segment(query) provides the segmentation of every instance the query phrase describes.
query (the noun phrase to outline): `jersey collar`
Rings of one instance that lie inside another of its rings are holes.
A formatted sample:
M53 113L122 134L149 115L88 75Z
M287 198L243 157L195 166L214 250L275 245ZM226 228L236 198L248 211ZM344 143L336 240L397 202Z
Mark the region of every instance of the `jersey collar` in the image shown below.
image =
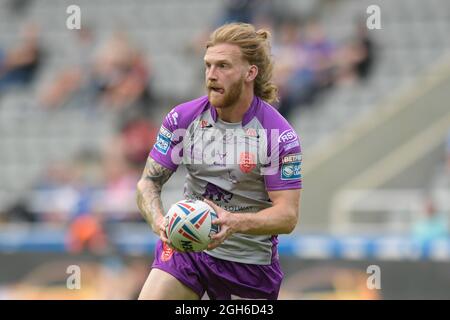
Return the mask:
M242 121L242 128L246 125L255 117L259 103L259 99L255 94L249 108L244 115ZM210 107L211 116L214 122L217 122L218 116L216 108L210 104L211 108Z

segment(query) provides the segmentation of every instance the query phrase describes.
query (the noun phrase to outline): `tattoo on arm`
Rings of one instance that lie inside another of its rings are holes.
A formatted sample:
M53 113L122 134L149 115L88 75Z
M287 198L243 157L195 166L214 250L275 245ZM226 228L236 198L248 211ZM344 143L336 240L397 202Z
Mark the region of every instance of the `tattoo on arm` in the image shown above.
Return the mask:
M173 171L162 166L149 156L137 190L137 204L143 217L152 228L154 232L158 233L158 226L153 223L159 215L164 216L164 212L161 199L161 194L162 186L166 183L173 173Z

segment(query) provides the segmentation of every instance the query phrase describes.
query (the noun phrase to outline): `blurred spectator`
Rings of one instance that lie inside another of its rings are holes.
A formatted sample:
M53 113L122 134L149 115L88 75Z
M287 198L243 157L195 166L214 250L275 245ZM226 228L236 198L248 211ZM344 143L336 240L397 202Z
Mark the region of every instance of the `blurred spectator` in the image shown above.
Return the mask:
M356 63L356 68L359 78L364 80L367 79L370 74L371 73L376 56L375 44L371 37L369 36L369 32L364 21L357 24L357 36L355 40L360 56L359 54L360 59Z
M302 40L300 30L300 26L296 20L284 22L280 25L277 40L273 46L273 50L275 58L274 80L279 87L280 103L278 111L284 116L288 117L291 110L296 105L305 101L309 95L313 82L313 76L311 71L307 65L307 56Z
M153 100L153 96L149 86L151 71L143 53L132 45L127 35L122 32L116 32L94 52L92 31L88 30L78 32L77 40L79 51L79 58L75 66L69 67L57 75L52 83L41 92L40 99L42 105L51 108L58 107L70 101L77 107L89 107L99 105L103 110L119 112L134 108L147 109Z
M59 107L66 103L74 94L78 92L84 82L85 83L89 78L89 72L93 57L95 38L94 31L88 26L84 24L83 28L75 32L75 47L76 53L74 56L76 61L73 61L73 65L68 66L54 76L54 80L43 88L39 94L39 104L45 108L54 108Z
M93 253L102 253L106 251L108 247L108 241L100 221L97 216L85 214L75 218L70 224L67 236L67 249L71 252L76 252L89 251Z
M283 13L284 8L282 4L275 5L273 0L226 0L221 11L222 15L217 19L212 29L214 29L226 23L235 22L239 22L250 23L258 25L258 22L269 19L278 19Z
M149 81L151 77L151 71L142 53L132 45L130 40L126 34L122 32L116 32L112 36L99 50L96 55L95 59L93 72L90 84L97 91L98 97L98 101L104 109L120 111L127 108L134 107L148 108L152 98L151 92L149 90Z
M280 28L280 44L275 52L277 66L275 72L275 78L280 88L280 99L279 112L288 119L291 112L294 108L312 104L320 91L329 87L332 83L332 75L334 55L334 47L324 34L322 27L317 21L313 20L309 21L301 34L300 25L297 21L293 21L282 24Z
M254 9L253 11L254 0L226 0L223 9L221 12L223 12L223 16L217 20L217 25L221 25L225 23L234 22L242 22L251 23L253 16Z
M64 163L52 163L47 169L43 176L41 176L32 190L30 202L30 209L37 218L37 221L63 224L70 220L75 213L77 207L81 200L80 189L83 187L81 182L82 174L80 165L74 163L71 165Z
M289 117L293 109L313 105L320 94L335 85L350 85L368 78L372 69L375 58L375 46L367 31L365 24L361 22L357 23L356 35L340 46L334 45L327 37L320 23L312 18L303 28L296 20L283 22L279 29L279 43L275 43L274 51L276 62L274 77L280 89L280 100L279 110L285 117Z
M6 212L4 216L6 222L34 222L38 221L36 216L29 208L28 202L24 199L18 199L12 206L6 210Z
M103 158L102 166L103 170L103 179L102 188L103 194L98 204L98 208L102 213L103 220L106 222L131 221L141 221L140 216L135 205L135 192L136 184L139 178L141 167L138 169L133 168L127 160L126 155L123 151L124 143L111 143L106 148Z
M10 87L17 86L25 86L30 84L33 80L36 73L42 62L43 54L40 44L39 37L39 30L36 24L30 23L24 26L21 32L21 41L17 47L1 52L0 50L0 92Z
M139 52L132 52L126 65L122 67L124 72L119 79L115 82L110 83L105 86L103 95L100 98L100 103L104 108L114 110L123 110L132 108L149 109L153 97L148 87L149 71L147 68L143 55Z
M370 74L375 58L375 47L373 41L369 36L368 30L364 22L357 23L356 36L343 45L339 50L336 61L337 68L336 75L336 82L339 84L352 84L360 80L366 80Z
M282 4L275 5L273 0L227 0L223 2L222 9L219 11L220 15L215 18L209 29L205 30L191 40L186 49L188 53L193 53L193 59L197 60L199 55L204 54L206 43L210 34L213 30L226 23L236 22L253 23L257 28L266 27L266 25L273 25L274 20L278 19L282 20L282 16L283 8ZM203 71L200 75L203 76Z
M334 66L334 62L336 50L335 46L325 33L322 26L318 20L312 19L307 24L305 28L305 33L306 37L305 48L307 52L307 64L314 74L314 90L318 91L329 87L332 81L332 70Z
M159 127L155 126L149 119L139 116L135 116L125 121L121 127L120 132L114 145L123 147L121 149L126 160L132 167L139 171L145 166L149 151L155 142Z
M429 197L424 204L424 211L419 219L413 226L412 231L412 235L417 242L422 245L431 240L432 240L444 237L448 235L448 217L446 213L441 211L436 208L435 203Z
M60 162L52 163L42 177L38 180L30 194L29 205L30 211L26 218L30 221L36 221L63 225L67 223L71 225L75 223L75 234L79 234L81 226L86 224L86 228L91 229L97 224L101 226L110 222L127 221L142 221L141 217L135 206L135 187L148 155L149 150L154 141L157 129L152 127L148 121L143 119L136 119L126 123L122 133L113 138L112 142L107 145L99 160L96 155L89 152L82 152L72 161L68 163ZM21 206L22 212L25 207Z

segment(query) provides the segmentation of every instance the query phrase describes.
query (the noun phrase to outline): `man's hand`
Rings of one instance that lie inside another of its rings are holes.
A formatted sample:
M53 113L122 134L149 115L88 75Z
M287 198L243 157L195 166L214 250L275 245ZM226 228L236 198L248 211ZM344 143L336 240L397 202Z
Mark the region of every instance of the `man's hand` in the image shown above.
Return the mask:
M297 224L298 220L300 196L300 189L271 191L268 193L273 204L271 207L256 212L240 213L231 213L221 208L209 200L204 199L216 212L218 216L212 223L221 227L220 231L215 235L211 236L212 241L208 247L209 250L213 249L220 245L225 240L234 233L238 233L254 235L269 235L288 234L292 232Z
M221 244L231 235L236 232L237 228L237 219L235 219L232 213L223 209L215 204L211 201L207 199L203 199L207 204L211 206L218 216L218 218L212 221L212 224L219 225L220 229L218 233L211 236L212 242L208 246L207 250L211 250L217 247Z
M160 239L165 243L170 246L170 242L167 236L166 232L167 220L162 216L160 216L155 223L156 224L152 226L155 233L159 234Z

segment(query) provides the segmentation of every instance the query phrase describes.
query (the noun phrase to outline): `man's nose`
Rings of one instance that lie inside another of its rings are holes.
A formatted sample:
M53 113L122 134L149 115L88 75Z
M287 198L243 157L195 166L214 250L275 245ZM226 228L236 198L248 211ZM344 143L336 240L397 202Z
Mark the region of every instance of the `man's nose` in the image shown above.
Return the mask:
M206 75L208 80L217 80L217 76L216 69L214 66L211 66L207 71L207 75Z

